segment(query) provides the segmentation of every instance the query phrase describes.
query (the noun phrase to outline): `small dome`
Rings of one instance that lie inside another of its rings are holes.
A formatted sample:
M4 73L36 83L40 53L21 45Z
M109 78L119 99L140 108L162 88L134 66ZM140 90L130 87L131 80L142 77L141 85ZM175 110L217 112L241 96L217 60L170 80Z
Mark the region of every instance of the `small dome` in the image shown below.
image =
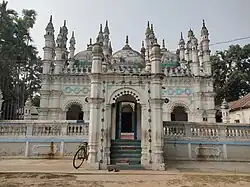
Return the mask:
M179 66L178 58L176 54L174 53L169 52L171 51L164 51L166 52L162 53L161 62L162 62L161 66L164 67L175 67Z
M77 60L88 60L92 61L92 51L88 49L89 50L81 51L75 55L74 59Z
M89 48L88 50L82 51L76 54L74 58L75 60L75 61L74 65L79 66L86 66L91 65L92 61L92 52Z
M132 47L125 46L124 48L114 53L111 59L111 63L113 64L128 65L140 65L144 64L144 60L139 52L136 51L131 48Z

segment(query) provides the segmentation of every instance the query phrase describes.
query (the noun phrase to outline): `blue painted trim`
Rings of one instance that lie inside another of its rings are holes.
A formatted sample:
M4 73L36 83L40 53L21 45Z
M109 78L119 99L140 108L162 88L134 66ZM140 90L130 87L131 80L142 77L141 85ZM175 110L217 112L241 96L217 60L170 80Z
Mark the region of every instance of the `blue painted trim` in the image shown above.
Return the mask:
M52 142L57 143L63 142L68 143L76 143L87 142L88 140L88 138L84 139L0 139L0 143L24 143L28 142L33 143L48 143Z
M229 145L250 145L250 141L245 142L233 141L196 141L180 140L175 140L177 141L170 140L172 141L168 140L164 142L167 142L167 144L193 144L199 145L200 144L205 144L220 145L226 144Z

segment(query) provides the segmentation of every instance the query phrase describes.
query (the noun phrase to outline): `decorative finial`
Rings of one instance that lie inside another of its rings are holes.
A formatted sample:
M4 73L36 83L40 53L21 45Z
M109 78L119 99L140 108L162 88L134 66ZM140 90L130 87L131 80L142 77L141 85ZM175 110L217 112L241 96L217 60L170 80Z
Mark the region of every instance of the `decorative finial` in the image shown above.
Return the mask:
M183 39L183 33L181 31L181 39Z
M203 21L203 27L206 27L204 18Z
M128 34L126 37L126 45L130 45L129 44Z
M150 22L148 20L147 26L150 30Z
M151 32L154 32L153 24L151 24Z
M50 22L52 22L52 14L50 17Z
M104 32L102 30L102 24L100 24L100 29L99 33L100 33Z
M162 43L162 48L165 48L165 40L163 38Z
M104 33L106 34L110 34L108 26L108 20L106 20L105 28L104 29Z
M144 41L142 41L142 48L144 48Z
M191 38L195 35L194 34L191 28L190 29L188 32L188 37Z
M64 26L66 26L66 20L64 20Z
M72 31L72 39L74 36L74 31Z

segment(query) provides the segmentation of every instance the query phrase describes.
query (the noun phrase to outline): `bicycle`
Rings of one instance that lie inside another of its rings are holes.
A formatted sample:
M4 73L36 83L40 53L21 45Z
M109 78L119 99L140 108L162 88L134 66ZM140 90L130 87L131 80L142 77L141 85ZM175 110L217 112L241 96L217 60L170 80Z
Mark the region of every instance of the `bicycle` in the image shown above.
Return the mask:
M83 163L86 159L87 162L89 154L88 149L88 144L89 143L85 142L81 144L80 145L74 156L73 161L73 167L76 169L80 168ZM77 165L77 160L80 160L80 163L78 164Z

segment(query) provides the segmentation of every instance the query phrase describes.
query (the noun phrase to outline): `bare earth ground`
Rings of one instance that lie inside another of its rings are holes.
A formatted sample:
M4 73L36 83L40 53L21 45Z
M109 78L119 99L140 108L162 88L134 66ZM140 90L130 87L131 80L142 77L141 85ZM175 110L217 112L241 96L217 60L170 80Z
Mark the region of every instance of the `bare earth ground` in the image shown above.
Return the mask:
M57 160L0 160L0 187L25 187L29 186L36 187L80 187L78 186L87 187L162 187L207 187L250 187L250 174L235 174L226 172L214 173L188 172L182 172L178 170L170 170L161 172L153 171L121 171L117 173L112 173L105 171L86 171L84 168L77 170L72 169L71 161Z

